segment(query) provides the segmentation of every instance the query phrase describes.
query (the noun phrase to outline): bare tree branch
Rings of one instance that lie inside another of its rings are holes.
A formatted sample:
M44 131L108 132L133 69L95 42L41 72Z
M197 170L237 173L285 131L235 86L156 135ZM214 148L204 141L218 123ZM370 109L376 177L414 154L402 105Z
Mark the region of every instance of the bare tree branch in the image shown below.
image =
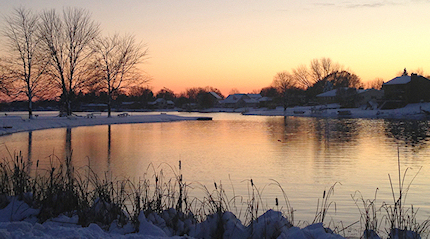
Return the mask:
M293 70L293 75L295 80L300 87L300 88L307 89L307 88L312 86L315 82L311 77L311 76L306 65L300 65L300 66Z
M11 16L5 18L6 25L3 30L3 34L7 40L7 44L10 55L5 66L8 77L13 84L15 96L17 97L23 94L25 95L28 101L28 109L29 117L32 118L32 103L34 98L41 97L42 91L46 90L46 78L43 76L47 66L47 62L41 53L40 43L40 39L37 33L39 21L38 15L32 13L31 11L24 8L16 8Z
M73 96L78 90L84 87L89 74L88 69L88 65L93 52L90 46L91 42L99 35L99 25L92 21L89 12L85 10L77 8L65 8L61 16L54 10L44 11L41 16L41 20L40 35L42 39L44 50L47 52L50 59L50 74L57 83L57 87L61 88L62 94L62 98L65 104L65 112L68 116L72 113L71 103Z
M147 55L147 47L141 43L136 43L134 35L126 35L122 37L117 34L116 35L99 38L93 46L93 50L95 54L93 66L96 70L96 74L92 77L98 79L97 83L108 93L108 116L111 117L111 106L112 96L121 89L143 84L147 82L147 79L142 77L142 75L137 68L138 64L142 63Z

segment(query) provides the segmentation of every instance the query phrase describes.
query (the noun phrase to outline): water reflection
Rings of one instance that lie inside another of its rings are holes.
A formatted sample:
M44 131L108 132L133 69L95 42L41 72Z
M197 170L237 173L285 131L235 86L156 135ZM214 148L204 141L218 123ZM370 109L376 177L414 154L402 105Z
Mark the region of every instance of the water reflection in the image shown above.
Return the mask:
M351 142L355 142L357 137L359 134L359 128L358 121L353 119L324 119L314 118L311 127L314 128L313 132L314 132L318 141L326 143L325 145L330 146L330 144L342 142L343 143Z
M273 139L285 144L294 144L298 142L304 142L312 139L317 149L323 151L330 148L337 148L339 144L352 146L357 145L358 138L362 127L361 126L359 121L355 119L332 119L310 118L282 117L284 118L276 117L278 118L268 118L266 122L268 132L273 138Z
M340 215L345 217L351 209L352 220L357 220L356 208L349 196L357 190L372 197L376 187L381 188L381 201L391 196L389 187L384 195L384 186L388 185L386 176L397 171L397 147L399 141L404 145L420 145L420 151L406 151L400 156L411 160L401 160L405 167L423 166L422 181L417 177L415 191L419 191L420 195L410 197L419 200L414 202L414 206L428 204L424 199L430 197L427 189L430 172L430 148L427 143L429 136L429 122L352 119L329 119L290 117L256 117L227 114L214 115L214 121L195 121L124 125L105 125L101 126L55 129L16 134L0 137L0 144L5 144L12 150L23 150L23 155L27 155L35 161L40 159L43 166L49 169L49 162L46 158L54 153L63 160L62 156L73 150L73 162L76 169L89 165L99 176L111 175L118 178L124 177L137 179L145 173L151 163L156 167L161 164L175 166L181 159L184 180L192 184L196 182L210 186L216 181L235 186L235 195L247 195L247 185L242 182L251 178L259 185L263 186L270 179L277 179L287 193L301 220L312 220L314 213L313 206L323 190L335 182L341 182L339 197L335 200L338 205L348 204ZM272 199L280 196L267 189L262 195ZM0 147L0 154L7 155L2 151Z
M27 159L30 161L32 161L32 139L33 141L32 136L33 132L31 131L29 132L28 133L28 140L27 155Z
M422 121L412 120L408 121L398 120L388 120L388 119L384 121L385 135L390 139L395 139L395 141L401 145L408 146L416 147L418 149L426 145L429 140L430 136L429 129L429 121Z
M69 156L72 157L72 129L69 127L66 128L65 143L65 147L64 158Z
M108 150L107 154L108 152L107 159L107 171L109 176L111 173L111 166L110 168L111 162L111 143L112 139L111 134L111 125L108 125Z

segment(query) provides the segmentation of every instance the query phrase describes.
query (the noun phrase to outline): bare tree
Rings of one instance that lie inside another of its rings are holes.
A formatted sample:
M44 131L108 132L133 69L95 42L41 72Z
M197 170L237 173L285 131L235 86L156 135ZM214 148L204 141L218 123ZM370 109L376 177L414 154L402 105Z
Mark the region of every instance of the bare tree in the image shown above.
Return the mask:
M64 104L64 110L67 115L72 115L72 100L77 91L83 87L88 77L88 69L89 59L93 52L90 45L99 33L99 25L92 21L89 14L86 10L75 8L66 8L60 16L55 10L50 10L46 11L41 14L41 19L40 36L42 40L44 51L48 53L47 55L50 59L50 76L55 80L57 87L61 89L62 93L62 100Z
M8 75L6 72L7 67L6 69L4 62L0 57L0 98L1 100L5 100L5 98L9 98L9 91L11 87L10 77L8 77Z
M424 72L423 68L417 68L416 70L412 71L413 73L419 75L424 76Z
M365 84L367 89L375 89L379 90L381 89L384 82L382 78L376 78L373 80L369 81Z
M241 92L237 89L239 88L233 88L229 91L229 95L238 94Z
M279 91L283 92L289 89L296 87L296 84L293 75L286 71L284 71L276 74L275 78L274 76L273 84Z
M312 78L306 65L301 65L294 69L293 70L293 74L294 78L298 85L299 86L304 89L306 89L312 86L315 82L313 78Z
M322 67L319 60L317 59L312 59L310 65L310 74L315 82L317 82L324 78L322 71Z
M337 63L335 63L329 58L322 58L320 59L323 72L323 74L327 76L328 75L336 71L340 71L341 66Z
M147 54L147 48L141 43L136 43L134 36L125 36L121 37L117 34L107 37L99 38L96 42L93 47L95 54L95 60L94 64L97 74L95 75L99 80L98 84L101 84L102 90L106 91L108 96L108 117L111 117L112 102L112 98L115 93L122 88L130 87L143 84L148 81L147 78L143 78L142 74L136 68L138 64L142 62Z
M313 59L310 64L310 75L313 79L314 83L319 81L323 79L328 75L334 72L338 71L342 71L342 67L338 63L334 63L330 58L323 58L319 59Z
M351 88L355 88L357 89L362 87L363 85L360 78L356 75L347 71L341 71L339 72L337 71L330 74L323 79L327 82L331 82L333 84L333 88L335 89L343 87Z
M46 85L43 76L47 63L43 56L41 54L40 39L37 33L39 19L37 15L24 8L16 8L11 16L5 18L6 25L3 30L3 34L7 40L7 45L10 55L9 59L6 62L5 70L7 75L12 82L15 89L15 94L20 95L24 94L28 102L28 110L29 118L32 119L32 104L34 97L40 96L42 90L46 90Z
M294 77L289 72L285 71L276 74L273 80L273 86L276 87L282 99L284 110L285 111L288 105L289 94L288 96L288 94L291 89L295 89L297 85L296 84Z

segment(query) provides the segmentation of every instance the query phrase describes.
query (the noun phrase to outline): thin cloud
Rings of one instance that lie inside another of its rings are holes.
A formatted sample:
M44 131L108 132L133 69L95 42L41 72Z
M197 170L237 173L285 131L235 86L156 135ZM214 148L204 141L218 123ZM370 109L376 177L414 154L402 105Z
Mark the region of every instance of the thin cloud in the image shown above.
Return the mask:
M333 3L314 3L314 6L321 7L330 7L337 6Z
M321 2L317 3L313 3L314 6L319 7L328 7L349 8L378 8L388 6L403 5L407 3L407 2L401 1L396 1L390 0L392 1L369 1L362 3L358 2L352 2L348 1L339 3ZM430 2L430 0L410 0L412 1L408 1L409 3L426 2Z
M357 3L347 4L343 7L352 8L377 8L387 6L402 5L402 3L400 3L392 1L381 1L383 2L365 3L361 3L363 4Z

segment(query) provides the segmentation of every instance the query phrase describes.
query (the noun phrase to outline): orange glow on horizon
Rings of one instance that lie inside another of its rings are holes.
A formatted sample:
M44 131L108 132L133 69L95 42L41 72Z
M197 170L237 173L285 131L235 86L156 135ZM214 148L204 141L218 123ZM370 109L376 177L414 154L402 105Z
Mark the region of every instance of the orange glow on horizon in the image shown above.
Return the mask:
M137 40L147 44L149 51L149 57L141 67L152 79L149 85L155 93L165 87L179 94L188 88L210 86L220 89L226 97L233 88L245 93L259 90L270 85L277 72L289 71L303 64L308 66L312 59L325 57L337 62L366 82L378 78L388 81L405 68L410 72L419 68L423 69L425 75L430 74L430 63L428 59L430 34L427 16L430 11L430 1L411 1L400 4L393 4L372 0L351 3L330 1L324 4L309 0L290 2L270 0L244 3L240 1L169 1L165 0L140 2L129 0L105 3L86 1L73 2L62 0L32 1L18 0L5 2L0 10L0 15L7 16L17 7L24 6L35 12L54 8L59 11L65 7L77 7L87 9L95 21L100 23L101 33L106 34L115 32L134 34Z

